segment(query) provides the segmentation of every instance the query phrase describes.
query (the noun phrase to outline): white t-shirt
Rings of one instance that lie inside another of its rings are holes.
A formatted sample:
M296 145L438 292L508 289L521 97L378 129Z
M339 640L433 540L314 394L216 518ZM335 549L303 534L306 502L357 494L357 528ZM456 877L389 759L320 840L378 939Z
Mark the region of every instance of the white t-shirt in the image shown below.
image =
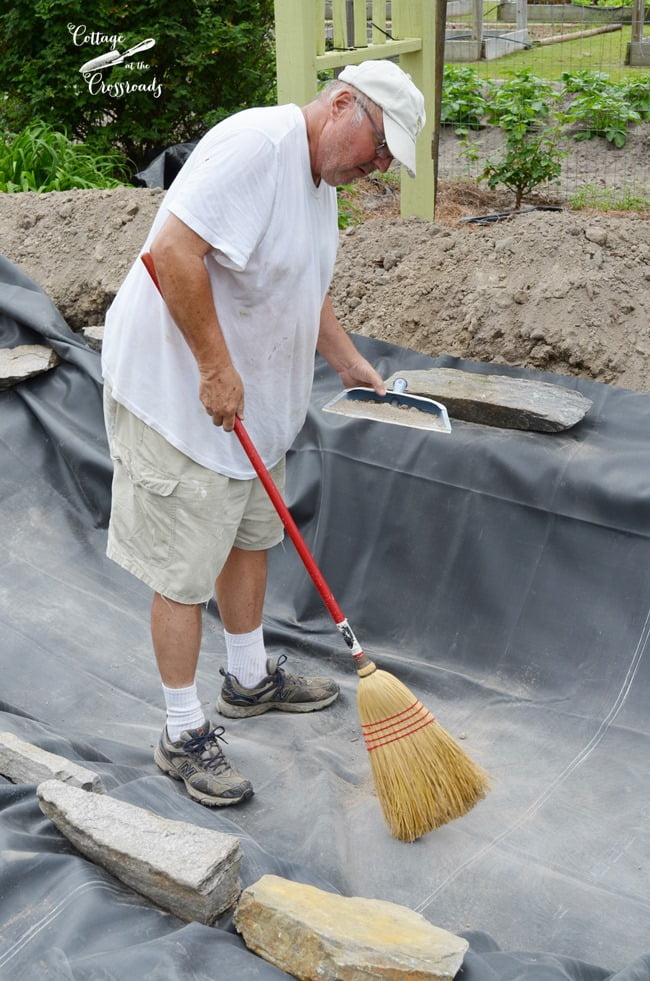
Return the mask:
M246 429L268 468L284 456L305 421L311 389L321 308L330 285L338 242L336 190L323 182L317 188L312 180L304 115L296 105L242 111L217 125L200 141L166 195L143 248L145 252L170 211L212 246L205 260L220 323L232 360L244 383ZM107 313L102 356L103 374L115 398L185 454L210 469L240 479L254 477L254 472L235 435L215 426L198 398L199 376L195 359L138 257Z

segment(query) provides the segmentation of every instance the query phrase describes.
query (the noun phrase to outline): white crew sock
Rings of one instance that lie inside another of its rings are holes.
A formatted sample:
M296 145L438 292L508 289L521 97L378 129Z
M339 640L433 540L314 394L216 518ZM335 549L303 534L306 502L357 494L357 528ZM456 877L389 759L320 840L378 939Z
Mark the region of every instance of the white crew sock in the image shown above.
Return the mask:
M190 686L182 688L170 688L162 684L167 714L167 728L169 739L173 742L177 741L183 731L200 727L205 721L205 715L198 697L196 682Z
M266 666L267 657L263 637L263 629L261 625L251 632L240 634L230 634L224 628L224 635L226 643L228 673L233 674L243 687L252 688L259 684L267 675Z

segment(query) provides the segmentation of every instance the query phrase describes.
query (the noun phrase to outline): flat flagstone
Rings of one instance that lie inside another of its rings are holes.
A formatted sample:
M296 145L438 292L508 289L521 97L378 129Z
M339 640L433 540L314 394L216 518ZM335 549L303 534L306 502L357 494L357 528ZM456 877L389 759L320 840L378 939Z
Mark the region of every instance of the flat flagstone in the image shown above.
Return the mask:
M425 370L408 370L395 373L385 382L390 389L397 378L407 379L407 394L425 396L444 404L450 417L466 421L498 427L546 432L558 432L572 427L582 420L593 402L574 389L541 381L480 372L469 372L458 369L436 368Z
M0 774L14 783L37 784L49 779L56 779L88 791L102 793L104 788L101 778L98 774L64 757L42 749L9 732L0 732Z
M36 787L41 809L78 850L134 890L183 920L210 924L235 904L240 892L239 868L241 855L239 841L236 837L183 822L163 818L146 809L116 800L106 795L91 794L55 780L48 780Z
M433 925L419 914L403 906L380 900L344 897L273 875L266 875L243 891L234 916L234 923L249 948L276 966L302 981L366 981L382 979L390 981L451 981L458 972L469 945L467 941Z
M59 356L50 348L43 345L22 345L11 348L0 348L0 390L6 389L27 379L43 373L55 367L60 361Z

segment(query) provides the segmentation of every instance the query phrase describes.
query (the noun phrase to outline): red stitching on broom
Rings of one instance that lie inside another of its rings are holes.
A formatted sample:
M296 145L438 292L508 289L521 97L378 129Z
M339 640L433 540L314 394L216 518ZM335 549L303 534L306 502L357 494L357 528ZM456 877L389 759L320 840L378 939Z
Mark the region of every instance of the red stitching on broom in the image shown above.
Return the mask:
M394 738L381 740L377 742L373 742L372 746L364 734L364 736L366 743L366 747L369 752L386 745L404 738L435 722L434 716L431 716L415 728L409 728L405 731L395 735Z
M421 703L416 699L411 705L392 716L388 717L385 719L379 720L379 722L363 724L362 728L370 727L385 722L389 722L393 719L398 718L408 712L421 705Z
M398 713L385 719L378 720L374 722L362 724L362 730L369 730L368 735L380 732L387 728L391 728L399 722L403 722L411 716L419 714L420 711L429 712L417 699L412 705Z

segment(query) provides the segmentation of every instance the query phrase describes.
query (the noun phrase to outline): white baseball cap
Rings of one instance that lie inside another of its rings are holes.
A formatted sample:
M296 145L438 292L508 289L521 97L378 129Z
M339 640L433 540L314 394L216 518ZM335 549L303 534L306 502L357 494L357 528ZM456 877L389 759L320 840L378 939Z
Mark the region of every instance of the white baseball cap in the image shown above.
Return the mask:
M348 82L359 90L383 110L383 126L387 144L391 153L407 170L413 178L416 171L416 158L415 147L416 139L426 121L423 95L413 82L410 76L393 62L386 60L366 60L360 64L346 66L338 77L339 81Z

